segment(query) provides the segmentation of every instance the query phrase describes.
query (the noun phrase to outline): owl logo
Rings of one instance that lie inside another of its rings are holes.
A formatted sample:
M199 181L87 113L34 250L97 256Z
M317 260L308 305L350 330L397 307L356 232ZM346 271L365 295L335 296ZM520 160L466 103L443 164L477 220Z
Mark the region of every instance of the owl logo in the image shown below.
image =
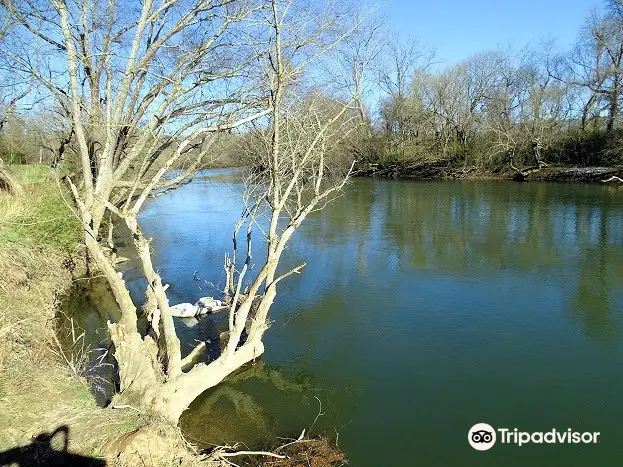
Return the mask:
M490 449L495 444L496 438L496 432L493 427L485 423L478 423L471 428L468 434L468 440L470 444L475 450L484 451Z
M492 432L489 432L485 430L478 430L480 431L473 432L471 435L472 441L475 443L489 443L493 440L493 436Z

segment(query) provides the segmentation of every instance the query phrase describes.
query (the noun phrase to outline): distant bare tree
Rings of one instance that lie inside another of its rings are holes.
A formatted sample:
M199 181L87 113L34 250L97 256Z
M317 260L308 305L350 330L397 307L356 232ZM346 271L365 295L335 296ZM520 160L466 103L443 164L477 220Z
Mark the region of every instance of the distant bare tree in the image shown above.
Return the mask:
M387 132L396 136L400 141L406 137L405 131L409 126L410 114L407 108L407 97L411 86L411 82L417 71L425 71L433 62L435 56L434 52L425 50L419 40L413 37L409 37L403 40L399 35L395 34L388 39L383 51L383 60L379 63L378 78L379 86L386 96L381 111Z
M592 13L582 30L579 41L571 54L569 63L574 76L567 83L586 88L588 95L582 108L581 127L584 130L590 117L597 118L604 110L607 116L606 121L606 130L611 131L614 127L619 114L621 102L621 87L623 83L623 18L620 14L618 2L612 0L610 10L604 14Z
M371 15L369 9L353 16L353 22L358 23L365 23L354 30L352 34L345 39L339 48L339 59L344 69L344 76L348 76L344 84L353 88L353 94L356 98L356 102L360 120L367 136L371 136L371 121L366 108L365 97L370 91L370 84L363 77L370 77L371 73L366 68L374 67L379 61L385 45L383 34L385 20L382 16Z

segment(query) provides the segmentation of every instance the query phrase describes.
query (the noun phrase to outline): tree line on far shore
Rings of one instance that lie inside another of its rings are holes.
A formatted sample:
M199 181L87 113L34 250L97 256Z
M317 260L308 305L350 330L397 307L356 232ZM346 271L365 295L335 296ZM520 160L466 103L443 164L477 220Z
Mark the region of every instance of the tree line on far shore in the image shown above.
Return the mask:
M366 27L349 36L340 56L345 69L350 70L360 98L350 115L355 126L341 152L355 155L359 162L404 165L441 162L454 166L499 171L552 164L588 166L615 166L623 164L623 128L620 115L623 95L623 0L606 0L604 11L590 12L571 50L561 52L553 41L543 41L518 49L509 48L480 52L461 62L444 67L440 67L434 52L422 48L417 39L405 39L389 34L382 18L375 14L365 18ZM75 136L64 109L46 104L39 96L32 81L16 82L11 57L3 56L3 93L0 110L0 156L8 163L44 163L54 166L63 162L71 163L75 157ZM210 164L228 166L255 162L246 158L255 143L245 128L220 138L217 157ZM323 96L327 109L341 106L335 96ZM357 80L364 65L368 70L365 79ZM0 27L0 38L6 37L7 26ZM321 90L316 90L309 100L317 101Z
M380 105L379 119L373 127L367 144L360 147L363 161L390 164L445 161L455 166L484 168L493 171L534 166L541 167L550 163L589 166L613 166L622 164L623 134L620 115L623 86L623 0L606 0L604 12L591 12L579 33L575 44L569 51L559 52L552 40L518 50L500 50L481 52L462 62L440 69L435 66L434 56L426 55L413 41L389 47L383 57L385 65L378 81L385 95Z

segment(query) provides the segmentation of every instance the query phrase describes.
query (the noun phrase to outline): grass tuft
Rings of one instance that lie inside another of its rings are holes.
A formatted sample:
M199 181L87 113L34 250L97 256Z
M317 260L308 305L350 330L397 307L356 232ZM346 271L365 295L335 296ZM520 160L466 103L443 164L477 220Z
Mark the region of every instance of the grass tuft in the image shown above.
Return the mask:
M57 178L53 170L44 166L12 166L12 172L23 182L27 194L23 196L11 196L4 192L0 192L0 247L20 246L29 247L59 247L64 250L73 248L80 240L79 223L69 203L70 198L68 191Z

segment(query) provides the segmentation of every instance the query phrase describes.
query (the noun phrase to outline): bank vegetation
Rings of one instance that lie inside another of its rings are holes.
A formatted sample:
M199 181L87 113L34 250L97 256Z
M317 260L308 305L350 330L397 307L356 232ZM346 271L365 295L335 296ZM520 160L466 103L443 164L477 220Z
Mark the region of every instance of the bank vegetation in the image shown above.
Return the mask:
M623 3L619 0L606 0L604 12L591 12L578 34L577 41L571 50L561 51L553 40L536 42L521 48L516 47L480 52L461 62L445 67L439 66L434 54L423 50L416 41L398 40L385 47L376 83L382 91L378 120L370 125L370 136L363 145L361 140L353 146L359 155L360 167L370 173L430 177L489 173L514 174L529 169L543 169L549 166L614 167L623 165L623 133L621 116L623 69Z

